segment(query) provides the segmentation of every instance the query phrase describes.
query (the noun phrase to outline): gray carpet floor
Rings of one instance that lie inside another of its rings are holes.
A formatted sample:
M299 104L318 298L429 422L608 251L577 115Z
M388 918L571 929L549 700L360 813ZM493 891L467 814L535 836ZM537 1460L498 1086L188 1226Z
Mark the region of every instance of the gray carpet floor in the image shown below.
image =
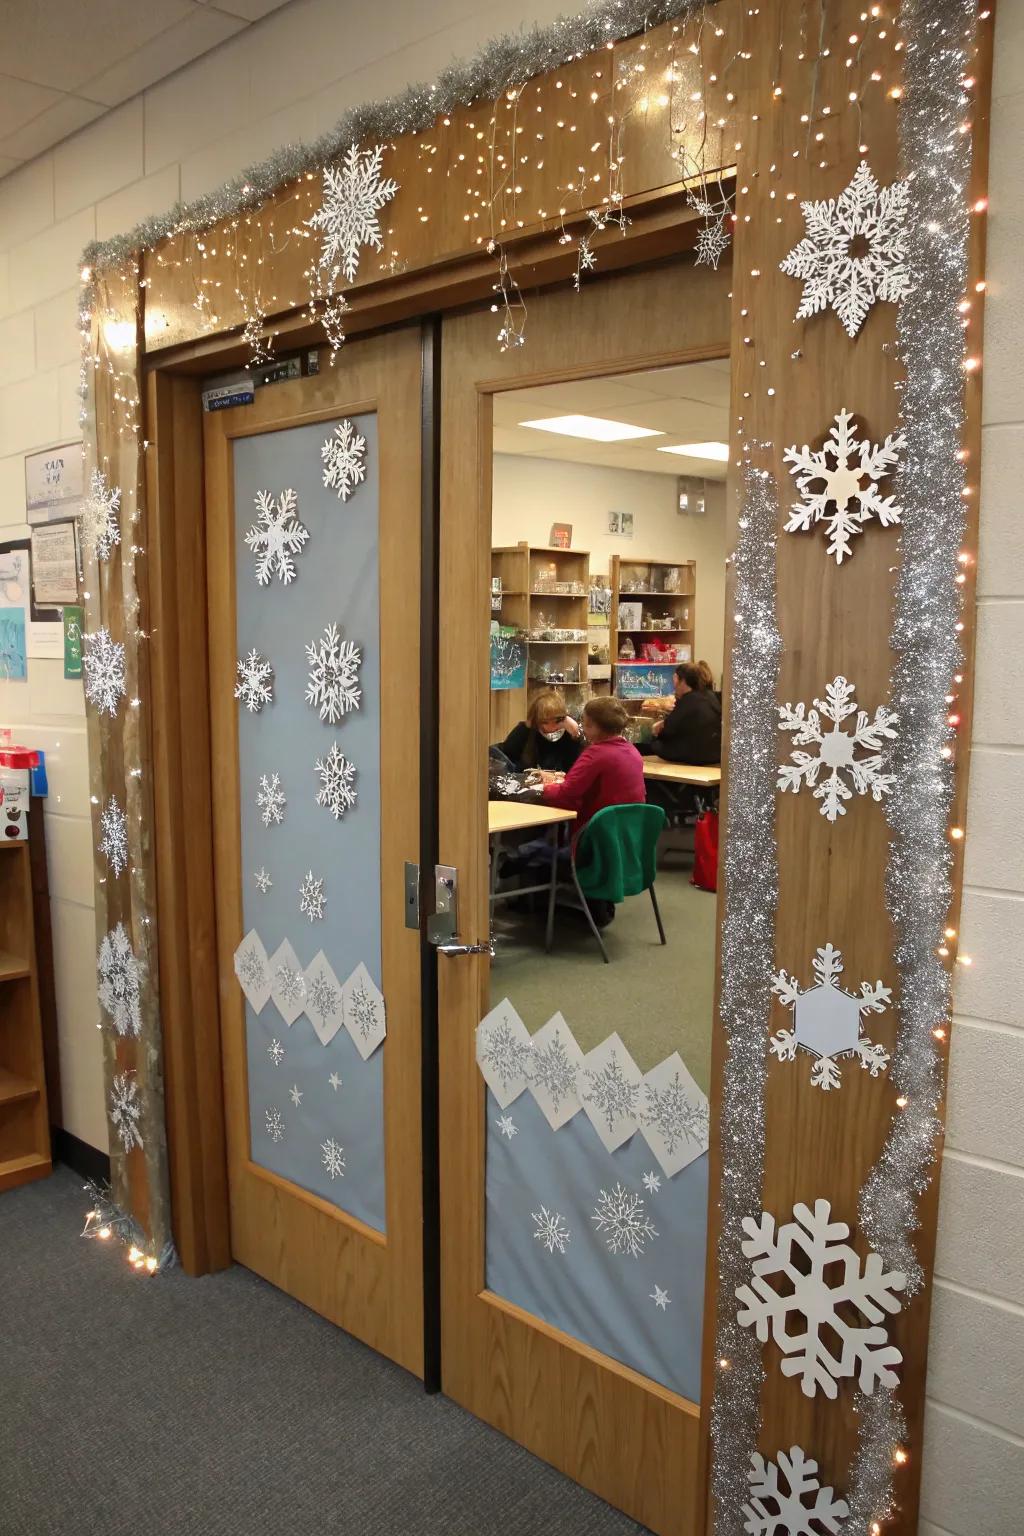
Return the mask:
M175 1270L150 1280L130 1271L119 1250L78 1237L87 1203L78 1177L60 1168L51 1179L0 1195L0 1528L5 1536L301 1536L314 1532L359 1536L633 1536L642 1529L442 1397L427 1397L418 1382L242 1268L193 1281Z

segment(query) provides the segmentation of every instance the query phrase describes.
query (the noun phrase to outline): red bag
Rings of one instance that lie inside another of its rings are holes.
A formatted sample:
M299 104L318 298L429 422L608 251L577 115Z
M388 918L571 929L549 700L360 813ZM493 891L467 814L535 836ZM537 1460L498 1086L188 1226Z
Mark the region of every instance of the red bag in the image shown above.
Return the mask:
M706 811L699 816L695 826L693 870L690 883L703 890L713 892L717 891L718 843L719 820L717 811Z

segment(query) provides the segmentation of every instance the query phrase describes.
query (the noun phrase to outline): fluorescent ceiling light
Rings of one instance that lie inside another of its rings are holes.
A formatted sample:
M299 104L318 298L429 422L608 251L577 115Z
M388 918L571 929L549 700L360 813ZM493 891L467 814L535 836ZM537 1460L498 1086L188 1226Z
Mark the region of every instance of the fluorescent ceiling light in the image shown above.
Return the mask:
M721 442L712 441L659 447L658 451L693 458L723 462L728 462L729 454L728 444Z
M563 435L603 442L613 442L665 434L659 431L620 422L584 415L577 414L520 422L521 426Z

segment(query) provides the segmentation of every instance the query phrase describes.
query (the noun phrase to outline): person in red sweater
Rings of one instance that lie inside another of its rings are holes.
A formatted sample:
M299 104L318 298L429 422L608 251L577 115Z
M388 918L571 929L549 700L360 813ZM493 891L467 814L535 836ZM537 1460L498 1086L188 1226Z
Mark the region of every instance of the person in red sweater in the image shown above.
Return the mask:
M593 815L607 806L645 802L646 795L642 758L635 746L621 735L629 716L619 700L612 697L597 697L588 701L583 710L582 727L587 746L561 782L545 782L542 793L544 803L577 812L574 839Z

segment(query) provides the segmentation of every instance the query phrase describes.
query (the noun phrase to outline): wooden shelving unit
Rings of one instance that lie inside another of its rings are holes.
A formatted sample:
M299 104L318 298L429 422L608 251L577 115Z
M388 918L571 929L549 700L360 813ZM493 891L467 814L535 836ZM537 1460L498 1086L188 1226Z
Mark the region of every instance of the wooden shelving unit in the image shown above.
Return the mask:
M35 955L30 854L28 842L14 841L0 845L0 930L4 938L4 948L0 950L0 1191L46 1176L51 1170L51 1161L41 1025Z
M590 692L587 670L588 640L589 552L530 546L524 542L517 545L491 549L491 575L502 580L502 610L490 614L504 626L515 625L525 633L527 654L526 682L522 688L490 691L490 739L497 743L526 715L530 699L539 690L552 685L563 690L570 708L582 703ZM577 631L581 638L574 640L541 638L552 630ZM566 682L565 675L574 671L576 680ZM553 676L549 679L539 674L543 669Z
M695 661L696 562L692 561L660 561L612 556L610 576L612 599L611 623L612 691L623 699L631 713L639 713L644 698L671 691L670 687L637 694L629 683L629 672L639 673L653 666L675 666L678 660L662 661L643 657L643 645L660 640L669 646L688 647L688 654L677 659ZM620 621L620 608L623 603L637 603L641 609L641 625L623 626ZM625 661L620 658L620 647L628 637L637 655L633 660ZM665 590L667 580L672 590Z

